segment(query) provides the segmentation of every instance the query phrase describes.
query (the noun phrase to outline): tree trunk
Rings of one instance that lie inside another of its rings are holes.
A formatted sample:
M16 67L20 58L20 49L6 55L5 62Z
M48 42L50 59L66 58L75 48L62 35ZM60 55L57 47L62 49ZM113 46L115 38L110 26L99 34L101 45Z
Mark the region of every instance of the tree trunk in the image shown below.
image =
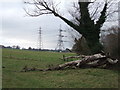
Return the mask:
M105 5L102 12L101 11L101 15L98 21L97 20L97 24L94 23L94 20L91 19L88 8L89 2L87 3L79 2L81 16L80 21L80 28L78 29L81 29L77 32L81 31L81 32L83 36L83 38L84 36L86 40L89 48L90 48L91 54L99 53L103 48L102 49L102 45L99 40L100 36L99 37L100 32L100 29L105 21L106 17L105 18L106 8L107 4Z
M99 35L96 35L96 33L91 33L93 34L90 34L87 36L85 38L90 49L91 53L91 54L100 53L101 51L102 49L103 51L103 47L99 40Z
M85 55L89 55L99 53L104 50L101 49L103 49L101 43L99 41L99 36L93 35L95 33L92 34L88 36L86 36L86 38L82 36L80 39L76 40L74 46L72 47L72 51L75 52L79 55L82 55L80 54Z

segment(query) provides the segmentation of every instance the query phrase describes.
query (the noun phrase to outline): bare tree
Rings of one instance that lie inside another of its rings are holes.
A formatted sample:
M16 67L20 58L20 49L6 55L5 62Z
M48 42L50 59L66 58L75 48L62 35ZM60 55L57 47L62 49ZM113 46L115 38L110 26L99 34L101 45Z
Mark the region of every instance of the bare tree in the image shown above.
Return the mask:
M73 14L69 11L71 14L71 16L75 19L71 21L59 14L59 9L57 7L58 4L55 4L55 2L48 0L29 0L31 1L26 2L28 1L23 2L26 4L33 5L35 8L31 14L29 11L25 10L27 14L33 17L42 15L47 14L54 14L54 16L59 17L61 19L71 27L79 33L85 38L90 49L92 53L96 53L100 52L103 48L103 47L100 42L99 40L100 36L99 36L101 28L106 21L108 16L109 16L118 11L116 7L115 9L117 10L112 11L109 13L108 14L108 9L109 11L112 6L113 8L113 0L104 0L104 2L98 2L100 3L96 2L99 0L95 0L94 2L79 2L82 0L78 0L78 1L74 6L76 13ZM93 8L95 9L91 11L91 8ZM99 5L96 5L97 4ZM95 7L92 7L93 6Z

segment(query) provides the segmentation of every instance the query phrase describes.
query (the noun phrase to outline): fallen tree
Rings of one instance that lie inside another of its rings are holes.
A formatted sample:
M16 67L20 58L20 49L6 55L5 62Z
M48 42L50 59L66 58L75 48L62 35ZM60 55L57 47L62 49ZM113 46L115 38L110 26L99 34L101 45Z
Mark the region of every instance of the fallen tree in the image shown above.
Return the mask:
M108 53L107 55L103 53L98 53L100 54L96 54L88 56L83 56L83 54L81 59L81 56L75 56L69 57L65 57L62 59L77 58L78 59L79 57L79 60L69 61L71 62L66 62L66 63L55 66L50 67L46 69L42 69L32 68L28 68L26 65L21 71L21 72L34 71L47 71L58 70L62 70L68 68L74 68L72 69L79 68L108 68L117 64L119 62L117 61L119 60L110 58L110 56Z

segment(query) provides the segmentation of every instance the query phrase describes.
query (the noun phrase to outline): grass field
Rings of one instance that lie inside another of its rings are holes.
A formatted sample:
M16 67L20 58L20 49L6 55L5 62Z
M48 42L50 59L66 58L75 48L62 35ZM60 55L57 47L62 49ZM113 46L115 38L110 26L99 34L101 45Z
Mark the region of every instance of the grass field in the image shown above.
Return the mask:
M117 71L102 69L79 69L73 70L75 69L69 70L51 71L42 72L44 71L23 72L19 72L26 64L28 67L47 68L49 64L50 65L55 65L64 63L65 62L59 59L60 57L61 59L62 55L71 56L76 54L72 53L66 53L48 52L41 52L35 51L19 50L7 49L3 49L2 53L3 53L2 59L2 63L5 68L3 68L2 83L3 88L118 88L118 76L120 73Z

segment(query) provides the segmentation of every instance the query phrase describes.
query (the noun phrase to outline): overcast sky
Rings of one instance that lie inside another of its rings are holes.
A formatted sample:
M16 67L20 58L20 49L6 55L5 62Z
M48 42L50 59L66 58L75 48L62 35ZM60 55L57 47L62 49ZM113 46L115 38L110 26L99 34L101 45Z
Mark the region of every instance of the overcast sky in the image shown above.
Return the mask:
M52 15L46 15L38 17L32 17L26 16L26 14L24 10L23 11L24 5L22 0L4 0L0 1L2 5L2 9L1 7L0 9L2 12L2 38L0 38L0 44L7 46L9 45L11 46L16 45L20 45L18 46L28 48L29 46L32 47L37 48L38 46L39 35L38 32L40 26L42 29L42 38L43 48L55 48L57 44L58 36L59 32L58 31L60 27L60 23L61 25L61 26L64 30L64 26L63 23L60 19L55 17ZM0 33L1 35L1 31Z
M27 16L23 8L25 7L22 0L1 0L0 2L1 4L0 11L2 11L2 14L0 14L1 21L0 25L2 25L2 27L0 31L0 36L3 36L1 37L0 38L0 45L11 46L15 45L19 45L22 48L29 48L27 47L37 48L38 46L38 39L39 37L38 32L40 26L42 29L42 38L43 48L54 49L56 47L58 38L59 31L58 31L60 27L60 23L62 29L66 29L68 27L63 21L58 18L57 18L52 15L45 15L37 17L31 17ZM65 6L69 6L69 2L68 4L65 0L63 0L62 6L61 6L63 13L67 12L64 10L66 9ZM67 48L71 47L70 43L66 42L65 45L66 49ZM70 41L69 40L66 36L65 40L66 40ZM66 33L64 32L65 36L67 33L66 31ZM64 14L65 16L67 15L65 14Z

